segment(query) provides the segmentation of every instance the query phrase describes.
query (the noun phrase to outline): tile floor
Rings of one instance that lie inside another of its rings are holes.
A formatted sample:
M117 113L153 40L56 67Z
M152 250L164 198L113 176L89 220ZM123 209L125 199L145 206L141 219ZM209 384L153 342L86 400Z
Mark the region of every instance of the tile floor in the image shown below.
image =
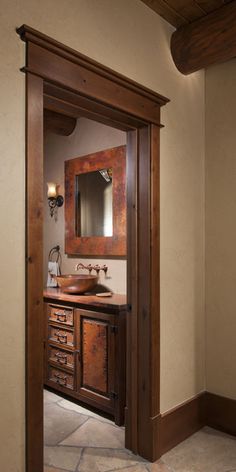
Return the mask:
M164 455L158 462L151 464L138 456L134 455L124 448L124 428L118 427L111 421L103 417L64 399L50 392L45 391L45 431L44 472L112 472L116 471L123 472L236 472L236 438L224 434L207 427L198 432Z

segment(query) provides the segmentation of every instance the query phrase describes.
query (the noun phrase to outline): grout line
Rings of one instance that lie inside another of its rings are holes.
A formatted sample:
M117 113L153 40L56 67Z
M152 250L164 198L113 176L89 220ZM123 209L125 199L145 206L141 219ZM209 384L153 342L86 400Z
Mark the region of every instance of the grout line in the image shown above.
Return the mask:
M67 439L79 429L89 420L87 418L83 423L78 426L67 435L63 438L65 439L63 439L57 443L57 447L58 446L62 444L59 444ZM74 446L77 447L82 447L78 445L79 446Z
M79 415L85 416L98 421L102 423L104 423L108 424L117 428L122 428L122 426L119 426L115 424L112 420L102 417L102 419L93 416L85 413L78 412L75 410L68 408L65 407L59 404L60 402L64 400L63 398L63 400L59 400L58 405L61 408L66 411L70 411Z
M119 468L111 469L110 469L105 472L114 472L118 471L116 472L122 471L124 470L124 467ZM131 469L137 466L138 465L139 465L141 464L137 462L136 464L129 465L125 467L125 469Z
M79 468L81 461L82 458L84 454L84 448L82 448L82 449L79 460L76 466L75 471L75 472L79 472Z

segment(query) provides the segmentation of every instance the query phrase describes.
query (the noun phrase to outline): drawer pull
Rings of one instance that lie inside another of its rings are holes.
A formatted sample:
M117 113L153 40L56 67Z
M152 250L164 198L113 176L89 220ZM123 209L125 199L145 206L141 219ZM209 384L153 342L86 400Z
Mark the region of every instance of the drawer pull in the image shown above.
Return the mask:
M64 313L58 312L53 313L56 315L57 321L62 322L66 322L67 320L67 316L65 312Z
M57 358L57 362L61 364L67 364L67 356L66 354L56 353L55 355Z
M58 342L60 342L62 344L66 344L67 342L67 336L66 334L62 334L59 332L56 333L56 334Z
M54 375L56 379L56 381L59 385L66 386L67 384L67 376L60 375L59 373L55 373Z

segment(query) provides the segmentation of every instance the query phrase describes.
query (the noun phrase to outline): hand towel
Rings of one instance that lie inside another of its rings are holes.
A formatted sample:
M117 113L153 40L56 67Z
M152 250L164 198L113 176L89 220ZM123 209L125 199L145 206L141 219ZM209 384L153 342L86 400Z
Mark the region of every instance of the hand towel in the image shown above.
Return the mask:
M48 272L47 287L57 287L58 285L56 279L54 279L53 275L60 275L59 265L58 262L53 262L49 261L48 264Z

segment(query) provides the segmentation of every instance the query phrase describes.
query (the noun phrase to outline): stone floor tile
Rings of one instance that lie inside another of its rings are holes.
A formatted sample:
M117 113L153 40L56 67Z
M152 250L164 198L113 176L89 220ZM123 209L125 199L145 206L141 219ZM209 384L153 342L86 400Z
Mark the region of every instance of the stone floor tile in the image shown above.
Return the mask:
M44 466L44 472L68 472L70 471L66 471L65 469L60 469L52 467L46 466Z
M55 446L69 435L74 431L87 420L87 417L78 414L74 412L65 410L53 402L52 404L45 405L44 414L44 444L48 446Z
M67 400L61 399L60 403L58 404L62 407L66 409L71 410L84 415L98 419L101 421L111 424L115 424L113 423L115 422L99 414L89 410L79 405Z
M164 455L163 458L164 462L176 472L227 472L236 467L236 439L232 437L216 431L210 428L205 427Z
M44 464L55 467L60 467L69 471L74 472L79 462L81 455L82 449L74 447L66 447L62 446L48 447L46 446L44 449Z
M97 420L93 418L89 418L81 427L65 439L59 444L65 445L81 447L92 447L111 448L115 448L119 449L124 448L124 430L116 426L111 425Z
M117 472L147 472L148 469L147 469L145 465L141 464L137 464L137 465L129 467L126 467L121 469L115 469L108 472L115 472L117 470Z
M127 470L131 472L134 472L134 471L131 466L146 465L146 461L126 450L122 450L95 448L86 448L82 454L80 463L79 468L79 472L97 472L120 471ZM145 472L148 470L145 468L140 470ZM138 468L135 472L140 472Z
M173 472L173 469L171 469L161 460L158 461L154 463L148 464L147 467L148 472Z
M44 405L58 402L62 400L62 397L59 396L54 393L47 390L44 390Z

